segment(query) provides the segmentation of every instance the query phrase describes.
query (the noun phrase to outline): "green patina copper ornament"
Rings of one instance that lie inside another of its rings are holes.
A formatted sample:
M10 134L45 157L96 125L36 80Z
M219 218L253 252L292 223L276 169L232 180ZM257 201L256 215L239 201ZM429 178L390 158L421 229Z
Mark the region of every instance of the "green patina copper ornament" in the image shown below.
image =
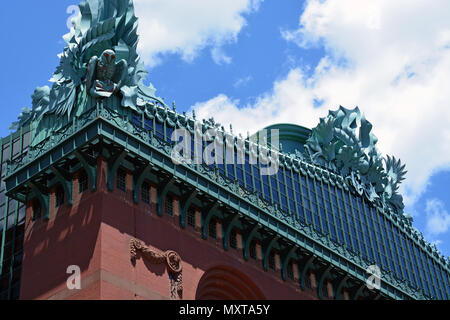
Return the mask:
M24 203L38 195L44 217L50 218L50 187L62 184L68 203L72 197L72 174L82 167L86 172L91 190L97 189L98 155L108 158L106 181L109 190L113 189L115 176L122 163L133 170L133 202L139 204L139 190L152 169L161 177L154 182L158 187L157 214L162 215L165 196L171 188L185 188L188 193L181 196L180 201L192 202L199 193L212 196L218 206L230 209L228 235L234 220L249 224L243 230L252 234L264 230L263 236L277 235L267 244L269 253L272 244L289 245L296 250L301 247L314 253L321 269L323 261L333 263L354 279L360 279L373 261L349 243L340 243L328 232L334 227L339 231L336 218L360 215L378 214L426 254L448 273L450 261L438 253L437 249L426 242L422 234L412 226L412 217L403 213L403 201L398 192L399 186L405 175L405 166L394 157L383 158L376 148L377 139L372 132L372 125L357 108L350 110L342 107L329 113L312 131L292 124L278 124L265 128L279 130L280 147L273 143L275 136L268 135L255 147L250 136L246 138L226 133L224 128L212 118L199 122L194 111L192 117L177 113L175 105L172 110L160 99L155 96L155 87L142 84L147 74L137 54L137 22L131 0L88 0L80 3L81 19L66 37L67 45L60 57L60 64L52 77L53 87L37 87L32 96L32 109L25 108L11 128L20 129L19 134L31 132L32 142L26 152L7 161L4 179L6 194ZM235 164L224 168L233 174L227 176L217 167L187 163L175 166L173 162L173 143L170 133L179 128L199 137L201 141L209 141L220 132L224 139L213 139L220 145L249 155L267 161L277 163L278 173L264 185L261 165L252 166L247 159L245 165ZM414 287L388 269L382 272L384 295L402 299L406 297L421 299L426 297L421 288ZM211 206L202 222L202 235L206 235L208 226L215 213ZM295 251L284 250L284 262L289 261ZM187 212L182 210L180 214L180 225L184 227ZM239 167L245 180L235 178ZM332 208L333 195L340 199ZM310 218L312 213L319 219L319 224ZM369 248L373 245L360 235ZM244 248L244 257L248 257L248 250ZM254 185L248 183L254 178ZM357 240L358 236L349 235Z
M79 22L75 22L70 33L64 36L67 44L60 56L60 63L51 80L54 86L37 88L32 97L32 109L23 109L18 120L11 126L13 130L25 125L31 125L35 132L31 145L35 146L71 121L104 100L109 106L120 113L127 109L143 114L151 114L148 104L161 105L166 113L169 108L162 99L156 97L154 85L146 86L142 83L148 74L137 52L138 37L137 33L138 21L134 13L133 0L85 0L79 6L81 15ZM351 110L341 107L321 120L307 141L302 152L298 151L295 157L335 172L345 178L348 183L358 194L363 195L369 200L391 208L397 213L401 213L404 207L402 198L398 193L398 188L405 175L404 166L394 158L388 157L384 160L376 148L377 139L372 132L372 124L363 116L358 108ZM210 120L212 127L215 121Z
M57 122L55 118L65 117L69 119L75 114L79 114L95 105L98 99L119 99L118 105L135 110L140 101L154 101L165 106L164 102L154 95L156 91L153 86L147 87L142 83L147 76L147 72L136 50L138 41L137 29L138 21L134 13L133 0L86 0L79 5L81 16L79 23L75 22L70 33L63 37L67 44L60 56L60 63L50 81L54 83L51 89L47 87L38 88L33 96L33 109L24 109L17 122L13 123L11 129L16 130L21 126L33 123L41 131L39 142L48 134L48 127Z
M123 59L116 63L116 53L112 50L109 49L104 51L100 57L95 56L90 59L89 64L86 82L88 93L95 98L109 98L118 91L121 87L122 82L126 76L128 67L127 61Z
M377 138L372 132L372 124L366 120L357 107L352 110L341 107L336 111L330 111L328 116L321 119L319 124L313 129L312 133L305 146L306 153L312 162L348 178L349 183L360 195L364 194L370 202L378 201L383 205L387 205L399 214L403 212L404 206L402 196L397 192L400 184L406 174L405 167L399 160L389 156L384 160L376 148Z

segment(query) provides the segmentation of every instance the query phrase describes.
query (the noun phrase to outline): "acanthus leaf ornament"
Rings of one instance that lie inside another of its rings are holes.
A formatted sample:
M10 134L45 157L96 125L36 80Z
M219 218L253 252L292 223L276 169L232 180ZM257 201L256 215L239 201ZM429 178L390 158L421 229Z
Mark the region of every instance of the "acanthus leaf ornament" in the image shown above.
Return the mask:
M137 258L137 252L139 251L143 258L147 259L150 263L157 264L161 264L165 263L167 267L169 272L170 282L170 291L171 299L174 300L179 299L182 295L183 288L182 275L182 262L181 258L179 254L172 250L165 251L164 253L160 253L153 249L147 246L143 245L141 241L134 238L130 240L130 248L131 260L134 264Z
M305 146L306 154L315 164L337 173L342 177L347 177L346 182L340 185L345 188L350 184L359 195L364 194L369 201L374 203L379 199L383 207L387 206L398 214L402 214L404 208L402 195L398 194L398 188L406 173L404 165L393 157L382 158L381 154L377 151L376 144L378 140L372 132L372 125L361 113L358 107L352 110L341 107L336 111L330 111L328 116L321 119L319 124L313 129L312 133Z
M54 124L56 130L63 126L65 121L95 106L99 100L116 99L109 104L115 106L137 110L138 106L153 102L162 106L166 106L163 100L155 95L157 91L151 84L147 87L144 83L147 72L137 52L138 37L137 32L138 20L134 13L133 0L117 0L113 1L95 0L85 0L79 4L81 18L74 24L71 32L63 37L67 45L59 56L60 62L50 81L53 82L52 88L47 87L37 88L33 97L33 109L24 109L17 122L13 123L11 128L16 130L32 121L37 129L31 145L37 144L49 135L46 130L49 122ZM46 117L51 118L47 121L42 120Z

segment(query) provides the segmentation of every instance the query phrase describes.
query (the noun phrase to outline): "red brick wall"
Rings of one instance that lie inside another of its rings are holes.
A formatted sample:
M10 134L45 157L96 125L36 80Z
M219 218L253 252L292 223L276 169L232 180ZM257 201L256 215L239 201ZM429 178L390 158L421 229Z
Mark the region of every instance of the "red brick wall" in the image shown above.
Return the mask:
M184 229L179 228L178 211L178 200L174 199L174 217L165 216L157 217L155 204L156 192L152 187L152 205L142 203L135 205L132 200L131 184L132 180L129 174L127 181L127 192L116 190L110 193L106 189L106 166L104 161L99 160L99 169L98 188L95 192L87 191L79 196L76 176L74 184L74 199L72 207L63 206L56 210L52 193L51 210L51 220L47 222L41 221L31 222L32 210L29 205L27 212L27 225L25 237L21 295L21 299L169 299L169 276L165 265L154 265L143 259L137 259L134 266L130 259L130 239L135 238L158 251L174 250L181 256L183 268L183 299L195 299L198 285L205 272L219 266L237 270L248 277L267 299L316 299L315 291L301 291L297 281L292 280L282 281L279 270L263 271L260 256L258 260L243 261L241 248L223 251L220 227L217 239L202 240L199 226L195 230L189 226ZM67 290L66 281L69 276L66 272L68 265L78 265L81 269L82 289L73 291ZM197 212L197 221L201 221Z

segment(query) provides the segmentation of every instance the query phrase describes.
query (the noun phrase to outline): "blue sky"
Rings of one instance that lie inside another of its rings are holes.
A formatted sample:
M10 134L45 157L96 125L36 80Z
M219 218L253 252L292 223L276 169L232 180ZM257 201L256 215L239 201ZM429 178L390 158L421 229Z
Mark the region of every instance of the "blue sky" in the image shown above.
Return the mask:
M401 157L409 172L402 188L408 211L414 216L414 225L446 255L450 256L450 94L448 88L450 77L450 4L445 0L438 0L432 9L426 1L410 0L387 1L327 0L296 1L254 0L217 1L197 0L136 0L136 14L141 20L139 31L141 38L140 51L149 71L149 79L168 104L175 100L178 111L196 111L200 117L214 117L227 127L230 122L237 132L255 131L275 122L291 122L313 128L329 109L335 109L340 105L351 108L357 105L373 124L381 152ZM0 59L3 63L0 79L2 115L0 122L0 136L9 135L8 125L15 120L23 107L30 107L34 87L46 85L58 63L57 55L65 47L61 36L68 32L67 21L71 13L67 8L78 3L74 0L7 1L0 12Z

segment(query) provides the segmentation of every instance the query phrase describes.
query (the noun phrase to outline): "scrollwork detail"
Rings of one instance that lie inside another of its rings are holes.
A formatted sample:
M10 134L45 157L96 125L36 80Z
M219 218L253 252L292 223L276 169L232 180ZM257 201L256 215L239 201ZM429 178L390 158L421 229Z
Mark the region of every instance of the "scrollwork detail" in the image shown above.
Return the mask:
M137 255L138 250L142 257L146 259L151 263L156 264L166 264L169 272L170 282L170 295L172 300L176 300L182 297L183 288L182 273L183 270L182 265L182 261L180 255L173 250L169 250L162 253L156 251L147 246L143 245L139 240L135 239L130 239L130 248L131 260L134 264L138 256Z

